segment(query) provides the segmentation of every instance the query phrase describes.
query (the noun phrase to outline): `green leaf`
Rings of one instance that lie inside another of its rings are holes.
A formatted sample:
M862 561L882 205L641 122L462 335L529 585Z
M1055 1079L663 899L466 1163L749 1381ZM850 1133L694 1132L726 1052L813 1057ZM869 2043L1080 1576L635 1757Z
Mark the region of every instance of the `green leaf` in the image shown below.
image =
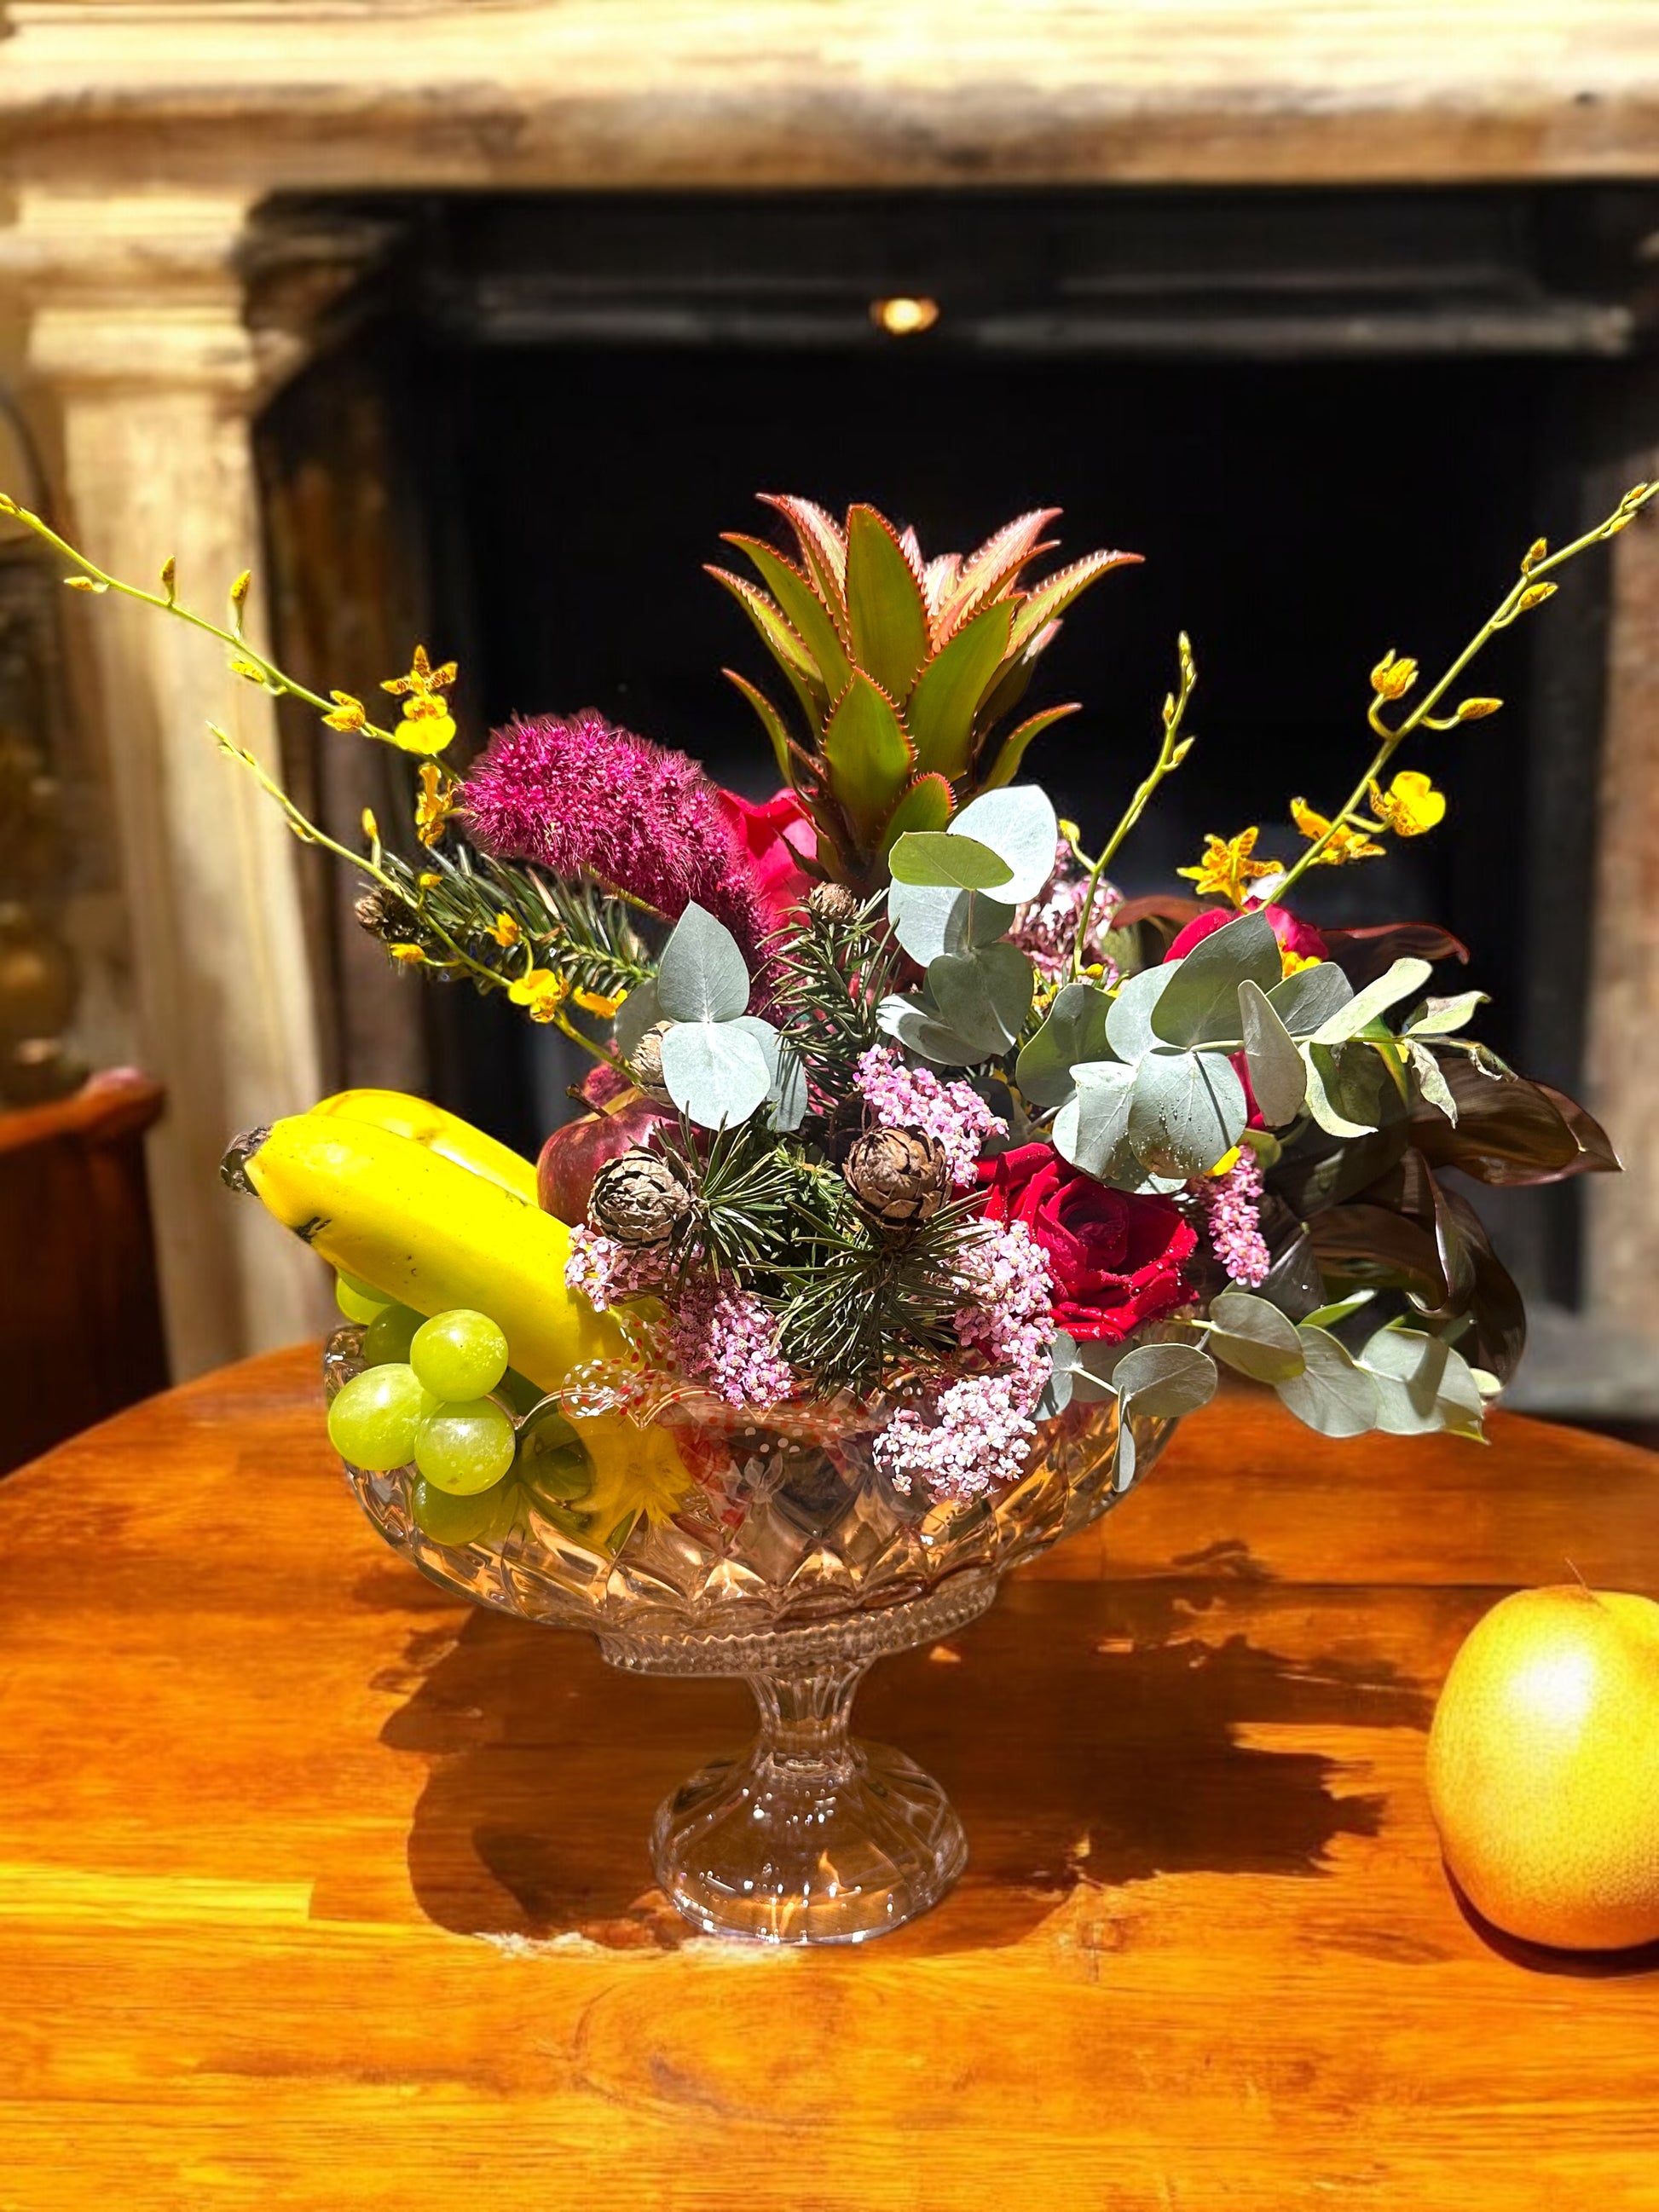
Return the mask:
M843 690L854 673L853 664L832 616L805 576L764 540L738 533L726 533L724 541L741 550L756 567L784 617L810 655L825 691L833 698Z
M836 705L823 732L822 748L834 795L844 808L860 842L868 845L888 817L911 775L913 753L891 700L860 672Z
M1455 1125L1458 1117L1457 1101L1433 1052L1413 1034L1406 1039L1406 1049L1422 1099Z
M1302 1375L1277 1385L1279 1397L1295 1418L1319 1433L1335 1438L1367 1433L1376 1425L1378 1406L1376 1389L1371 1376L1359 1368L1337 1339L1322 1328L1304 1322L1297 1328L1307 1364Z
M1412 1036L1452 1035L1462 1031L1477 1007L1490 1002L1489 995L1476 989L1430 1003L1411 1020L1407 1034Z
M878 1027L909 1049L934 1065L945 1066L973 1066L993 1056L994 1048L984 1050L952 1032L939 1018L937 1012L919 996L892 994L882 1000L877 1009Z
M789 749L789 732L780 714L765 696L738 672L728 668L721 672L750 702L762 722L772 746L780 778L786 784L793 784L793 770Z
M1079 703L1072 702L1048 709L1029 717L1008 735L1002 744L994 765L982 780L982 789L992 790L1007 786L1017 774L1030 744L1055 722L1080 710Z
M1135 1069L1119 1062L1103 1060L1077 1065L1072 1072L1076 1094L1060 1109L1053 1126L1054 1146L1063 1159L1103 1182L1113 1176L1127 1142L1129 1115L1134 1093Z
M810 726L816 730L832 696L813 658L769 598L752 585L726 571L711 566L707 572L729 591L743 608L794 690Z
M1006 886L1013 880L1013 872L998 853L971 837L949 831L908 830L892 845L888 860L894 881L912 885L962 890L988 890Z
M1051 1371L1035 1410L1037 1419L1048 1419L1065 1410L1073 1395L1073 1376L1077 1344L1064 1330L1056 1332L1051 1347Z
M1103 993L1090 983L1074 982L1063 986L1051 1003L1041 1027L1020 1050L1016 1066L1016 1082L1022 1094L1032 1104L1043 1109L1061 1105L1073 1088L1071 1070L1076 1063L1104 1060L1108 1052L1106 1025L1109 1002Z
M775 1024L761 1018L744 1014L735 1018L725 1026L752 1036L765 1057L770 1075L768 1098L773 1108L773 1123L779 1131L788 1132L799 1127L809 1104L805 1068L797 1053L785 1042Z
M1160 1419L1175 1419L1200 1409L1213 1397L1218 1380L1216 1367L1204 1352L1194 1346L1176 1343L1159 1343L1138 1346L1117 1361L1111 1377L1123 1412Z
M662 1045L663 1081L675 1103L697 1126L713 1129L745 1121L767 1097L774 1078L760 1042L736 1022L678 1021L663 1035Z
M975 615L923 669L906 703L906 719L921 769L955 779L964 775L969 766L975 717L982 696L1006 655L1014 610L1011 602L1000 602Z
M1018 611L1012 634L1012 645L1017 650L1027 645L1042 629L1065 611L1091 583L1116 566L1138 562L1140 556L1116 551L1097 551L1043 580L1026 596Z
M946 1028L981 1049L981 1056L1006 1051L1018 1036L1030 1011L1035 978L1029 959L1011 944L998 943L968 952L942 955L929 964L927 973L927 986Z
M1307 1036L1351 1000L1353 990L1342 969L1334 962L1322 961L1309 968L1297 970L1267 991L1267 999L1282 1024L1297 1038Z
M1306 1354L1296 1325L1267 1300L1236 1289L1221 1294L1211 1304L1210 1318L1213 1325L1205 1341L1210 1353L1253 1379L1275 1385L1300 1376L1307 1364Z
M1151 1019L1156 1036L1175 1045L1187 1047L1237 1035L1239 984L1249 980L1265 993L1282 978L1282 964L1277 941L1265 913L1245 914L1200 940L1180 962L1170 963L1172 975Z
M1260 1110L1269 1127L1282 1127L1291 1121L1301 1110L1306 1095L1307 1071L1293 1039L1257 983L1247 979L1237 987L1237 1004L1251 1088Z
M1127 1139L1137 1157L1149 1168L1164 1175L1188 1176L1206 1174L1237 1143L1248 1116L1243 1086L1225 1054L1187 1051L1172 1056L1149 1054L1137 1065Z
M1127 979L1118 989L1108 1013L1107 1033L1111 1049L1122 1060L1136 1063L1152 1049L1155 1042L1151 1017L1161 994L1176 970L1171 963L1149 968Z
M955 795L949 782L941 775L931 773L921 775L904 791L890 815L883 834L883 851L890 853L898 840L908 834L941 834L947 827L955 807Z
M1392 1434L1417 1434L1448 1431L1483 1441L1484 1398L1474 1375L1458 1351L1443 1340L1422 1332L1384 1328L1367 1341L1360 1362L1372 1377L1378 1401L1377 1426Z
M1026 785L981 793L957 816L949 835L973 837L1000 855L1012 871L1012 879L1000 886L1007 902L1018 905L1037 898L1054 872L1059 836L1057 819L1051 802L1039 787Z
M662 1016L676 1023L726 1022L746 1011L751 981L743 955L730 931L694 901L687 906L663 951L655 986Z
M626 1060L634 1052L646 1030L664 1018L654 980L635 986L629 992L615 1018L614 1034L617 1048Z
M1339 1043L1354 1036L1395 1003L1418 990L1432 972L1431 963L1412 956L1396 958L1389 969L1334 1013L1313 1034L1313 1042L1322 1045Z
M1363 1288L1338 1301L1322 1306L1301 1317L1309 1326L1331 1328L1374 1299L1377 1292L1372 1288Z
M895 701L906 700L929 650L927 620L921 588L895 533L873 507L861 504L848 510L846 596L854 659Z
M1005 934L1014 921L1015 908L981 893L933 885L907 884L895 880L889 891L888 909L890 925L900 946L924 968L941 953L961 951L993 942Z
M1330 1094L1336 1076L1330 1048L1310 1044L1304 1048L1308 1072L1306 1106L1319 1127L1335 1137L1359 1138L1372 1133L1377 1124L1349 1119L1341 1112Z

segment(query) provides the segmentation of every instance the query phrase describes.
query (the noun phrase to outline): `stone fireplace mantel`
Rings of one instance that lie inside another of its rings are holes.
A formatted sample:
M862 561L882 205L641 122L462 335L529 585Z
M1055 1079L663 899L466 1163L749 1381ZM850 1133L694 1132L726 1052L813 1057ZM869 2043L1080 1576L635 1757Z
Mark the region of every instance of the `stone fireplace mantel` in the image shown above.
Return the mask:
M1275 0L0 0L0 368L8 325L21 331L28 400L58 462L59 498L82 540L118 572L144 575L167 553L216 592L261 539L251 425L264 401L309 356L349 266L326 259L249 303L254 214L272 194L407 191L1510 183L1659 178L1659 28L1652 0L1356 1L1312 7ZM173 1097L154 1157L171 1346L179 1374L299 1334L311 1322L313 1269L218 1191L211 1171L228 1130L314 1096L319 1059L293 847L251 788L235 784L203 732L234 712L238 740L275 758L271 703L248 689L232 703L216 651L134 611L75 610L97 678L139 977L140 1048ZM1648 663L1659 589L1652 554L1621 538L1602 804L1609 835L1592 1042L1597 1106L1614 1125L1639 1132L1659 1091L1659 714ZM1649 1285L1659 1226L1659 1156L1647 1152L1620 1191L1597 1194L1595 1302L1625 1310Z

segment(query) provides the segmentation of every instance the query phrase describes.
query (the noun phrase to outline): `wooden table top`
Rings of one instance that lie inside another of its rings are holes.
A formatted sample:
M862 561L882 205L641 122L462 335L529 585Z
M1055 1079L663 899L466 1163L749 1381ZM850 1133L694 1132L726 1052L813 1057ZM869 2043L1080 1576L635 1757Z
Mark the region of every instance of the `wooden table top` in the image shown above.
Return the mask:
M1125 1508L1012 1583L991 1615L947 1644L883 1663L861 1693L860 1726L910 1751L950 1787L973 1853L959 1890L917 1925L855 1953L775 1954L694 1939L652 1891L644 1839L653 1805L696 1765L749 1731L743 1685L629 1678L605 1668L592 1644L454 1603L380 1546L330 1465L312 1353L291 1351L221 1372L125 1413L0 1485L0 2211L532 2208L958 2212L980 2205L1151 2208L1659 2206L1659 1956L1574 1961L1497 1942L1471 1924L1443 1875L1422 1784L1423 1742L1436 1686L1467 1627L1505 1587L1583 1574L1592 1584L1659 1589L1659 1460L1630 1447L1498 1415L1489 1452L1448 1439L1330 1444L1291 1425L1271 1399L1231 1395L1189 1423Z

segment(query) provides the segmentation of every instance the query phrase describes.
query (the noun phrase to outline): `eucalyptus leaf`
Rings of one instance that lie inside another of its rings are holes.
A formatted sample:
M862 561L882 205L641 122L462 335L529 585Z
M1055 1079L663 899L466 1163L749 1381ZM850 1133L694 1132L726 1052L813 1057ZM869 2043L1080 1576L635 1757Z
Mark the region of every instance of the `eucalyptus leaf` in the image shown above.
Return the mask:
M726 1026L752 1035L766 1058L770 1075L768 1097L772 1106L774 1127L781 1131L792 1131L799 1127L809 1105L805 1070L798 1054L782 1038L775 1025L759 1017L740 1016Z
M646 1031L664 1018L654 980L648 979L629 991L615 1017L614 1033L617 1047L625 1060L631 1056Z
M1312 1044L1303 1047L1308 1073L1305 1103L1317 1125L1329 1134L1340 1138L1359 1138L1373 1133L1376 1124L1349 1120L1338 1109L1328 1092L1334 1078L1334 1068L1329 1048Z
M920 996L892 994L881 1001L877 1009L878 1026L885 1033L936 1066L971 1066L993 1055L952 1032L939 1018L931 1004Z
M1263 1117L1271 1127L1282 1127L1291 1121L1302 1109L1307 1090L1307 1072L1292 1036L1259 986L1248 978L1237 986L1237 1005L1252 1091Z
M1012 945L999 943L968 952L942 955L928 965L927 987L945 1026L978 1048L981 1059L1006 1050L1017 1038L1029 1012L1035 980L1029 959Z
M941 885L908 884L896 882L889 889L888 912L894 935L903 950L923 968L944 952L958 952L995 941L1005 934L1014 921L1015 909L981 893Z
M1236 1289L1222 1294L1213 1301L1209 1310L1212 1326L1206 1339L1206 1348L1215 1358L1257 1381L1275 1384L1294 1379L1304 1372L1308 1360L1297 1326L1268 1301Z
M1214 1395L1218 1376L1213 1362L1196 1346L1176 1343L1156 1343L1136 1346L1117 1361L1111 1376L1124 1418L1132 1413L1153 1419L1177 1419L1202 1408Z
M1474 989L1447 998L1428 1000L1421 1012L1415 1015L1408 1025L1407 1035L1413 1036L1450 1035L1461 1032L1478 1006L1490 1002L1489 994Z
M1422 1097L1426 1103L1440 1111L1455 1127L1458 1117L1457 1101L1432 1050L1418 1040L1415 1032L1405 1040L1405 1048Z
M774 1078L764 1050L756 1037L735 1020L725 1023L679 1021L665 1033L662 1042L663 1081L676 1105L696 1125L711 1129L745 1121L768 1097Z
M976 840L1000 855L1012 871L1012 878L1000 886L1008 902L1018 905L1036 898L1054 875L1059 837L1057 817L1048 797L1036 785L1019 785L984 792L959 813L947 835Z
M1111 1048L1120 1060L1134 1064L1152 1050L1157 1041L1152 1025L1152 1013L1175 971L1171 964L1147 968L1123 982L1112 1001L1107 1016L1107 1037Z
M1156 1173L1189 1176L1206 1174L1238 1142L1248 1116L1243 1086L1225 1054L1216 1053L1187 1052L1170 1055L1148 1055L1138 1064L1127 1127L1127 1139L1137 1157Z
M1052 1001L1041 1027L1020 1050L1016 1066L1016 1080L1022 1094L1031 1103L1043 1109L1060 1104L1073 1091L1072 1067L1077 1063L1103 1060L1108 1054L1106 1022L1110 1001L1091 983L1073 982L1063 986Z
M716 1023L728 1021L746 1011L751 982L743 955L730 931L694 901L686 907L664 948L655 983L660 1016L678 1023Z
M1068 1333L1062 1330L1056 1333L1050 1348L1051 1370L1036 1408L1036 1417L1041 1420L1063 1412L1071 1401L1073 1393L1073 1370L1078 1346Z
M1115 1176L1126 1141L1135 1082L1135 1069L1121 1062L1100 1061L1077 1065L1071 1072L1076 1094L1062 1107L1053 1125L1053 1141L1062 1159L1103 1182Z
M1352 987L1340 967L1332 961L1321 961L1308 968L1297 969L1269 989L1266 994L1276 1014L1296 1038L1309 1036L1350 1001L1353 995Z
M1334 1437L1352 1437L1368 1432L1376 1425L1378 1402L1375 1381L1358 1365L1337 1339L1323 1329L1304 1322L1297 1327L1307 1364L1300 1376L1276 1385L1281 1401L1297 1419L1321 1434Z
M1282 980L1282 963L1276 939L1265 913L1243 915L1200 940L1180 962L1172 963L1172 975L1152 1016L1152 1030L1163 1041L1185 1048L1237 1035L1238 985L1249 980L1264 992Z
M1377 1425L1390 1434L1417 1434L1447 1431L1483 1441L1484 1399L1474 1373L1457 1350L1442 1340L1422 1332L1384 1328L1368 1340L1360 1361L1373 1380L1378 1400Z
M908 830L898 836L887 858L894 881L912 885L961 890L990 890L1009 884L1014 872L998 853L970 836L951 830Z
M1376 1293L1374 1288L1367 1287L1357 1291L1340 1300L1323 1305L1303 1317L1307 1325L1329 1328L1335 1326L1375 1298Z
M1314 1031L1312 1041L1317 1044L1337 1044L1355 1036L1397 1002L1417 991L1432 973L1431 963L1414 957L1396 957L1390 968L1330 1016Z

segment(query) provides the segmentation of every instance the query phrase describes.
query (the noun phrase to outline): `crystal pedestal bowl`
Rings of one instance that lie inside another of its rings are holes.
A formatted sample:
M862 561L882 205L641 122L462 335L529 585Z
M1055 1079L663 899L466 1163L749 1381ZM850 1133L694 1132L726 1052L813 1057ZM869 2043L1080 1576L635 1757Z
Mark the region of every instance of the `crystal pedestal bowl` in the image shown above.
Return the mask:
M875 1660L950 1635L987 1610L1004 1573L1100 1516L1115 1502L1118 1420L1113 1403L1074 1404L1042 1424L1022 1480L1000 1492L967 1502L935 1502L896 1487L872 1451L882 1419L825 1425L781 1409L754 1419L701 1395L659 1415L685 1472L684 1497L672 1512L610 1527L584 1508L580 1477L529 1480L510 1485L487 1530L465 1541L435 1540L416 1521L414 1468L369 1474L346 1464L347 1484L384 1538L441 1587L528 1621L589 1632L610 1664L640 1674L744 1676L756 1695L761 1726L745 1755L702 1767L660 1807L651 1833L652 1863L663 1892L700 1932L780 1943L856 1942L902 1925L937 1902L963 1869L968 1848L962 1824L940 1785L898 1750L853 1738L848 1722L858 1683ZM325 1363L331 1390L358 1370L361 1333L346 1328L331 1339ZM1175 1423L1133 1417L1136 1474L1146 1472Z

